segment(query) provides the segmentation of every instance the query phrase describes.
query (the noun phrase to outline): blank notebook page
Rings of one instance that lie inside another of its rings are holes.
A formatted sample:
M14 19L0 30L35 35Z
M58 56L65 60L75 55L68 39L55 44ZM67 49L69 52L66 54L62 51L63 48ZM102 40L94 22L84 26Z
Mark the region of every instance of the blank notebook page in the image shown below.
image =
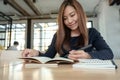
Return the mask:
M73 63L73 67L78 68L92 68L101 69L99 68L104 69L115 69L116 67L115 63L111 60L107 60L93 59L79 59L79 62L74 64Z

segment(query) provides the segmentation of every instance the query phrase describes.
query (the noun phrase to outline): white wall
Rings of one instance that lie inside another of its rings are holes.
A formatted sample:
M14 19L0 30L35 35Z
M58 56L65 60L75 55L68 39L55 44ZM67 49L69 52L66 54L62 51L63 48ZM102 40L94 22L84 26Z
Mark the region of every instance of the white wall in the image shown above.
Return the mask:
M104 38L110 46L112 49L114 53L115 58L119 58L120 60L120 14L119 12L120 6L115 5L113 6L109 6L108 0L103 0L99 6L99 12L98 10L99 15L98 13L99 30L103 36Z

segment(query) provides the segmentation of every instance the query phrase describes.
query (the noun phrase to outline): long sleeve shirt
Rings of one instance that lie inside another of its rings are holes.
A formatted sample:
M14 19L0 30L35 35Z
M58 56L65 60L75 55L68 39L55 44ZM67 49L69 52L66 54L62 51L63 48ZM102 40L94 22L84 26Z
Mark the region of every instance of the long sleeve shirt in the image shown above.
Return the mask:
M93 46L87 49L85 49L85 53L86 52L92 57L90 58L97 59L113 59L113 55L114 57L112 50L111 49L101 35L97 30L93 28L89 28L88 33L89 40L89 44L93 44L91 45ZM56 38L56 36L57 38L56 33L53 37L52 41L48 49L45 54L42 54L42 56L44 56L51 57L51 58L55 57L55 56L57 52L55 46ZM71 37L70 42L70 46L71 50L77 50L79 47L73 45L78 41L78 37ZM67 50L62 49L64 53L64 54L60 56L62 57L68 57L66 55L70 54L66 51Z

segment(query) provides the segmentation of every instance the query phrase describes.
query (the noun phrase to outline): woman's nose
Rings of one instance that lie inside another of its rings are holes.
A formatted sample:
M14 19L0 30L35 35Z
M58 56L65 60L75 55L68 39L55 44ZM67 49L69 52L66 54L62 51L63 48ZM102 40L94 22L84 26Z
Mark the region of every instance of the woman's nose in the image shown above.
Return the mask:
M73 20L70 18L68 18L68 23L72 23Z

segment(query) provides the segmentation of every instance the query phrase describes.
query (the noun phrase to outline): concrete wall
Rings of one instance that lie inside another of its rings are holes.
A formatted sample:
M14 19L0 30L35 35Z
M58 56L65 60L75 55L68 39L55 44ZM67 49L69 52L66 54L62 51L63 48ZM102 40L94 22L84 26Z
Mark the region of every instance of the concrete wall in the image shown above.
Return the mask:
M120 6L115 5L113 6L109 6L108 0L104 0L100 3L98 11L98 21L99 25L98 23L99 28L98 30L100 31L104 38L110 46L111 47L113 51L115 56L114 58L119 58L120 60L120 11L119 13Z

